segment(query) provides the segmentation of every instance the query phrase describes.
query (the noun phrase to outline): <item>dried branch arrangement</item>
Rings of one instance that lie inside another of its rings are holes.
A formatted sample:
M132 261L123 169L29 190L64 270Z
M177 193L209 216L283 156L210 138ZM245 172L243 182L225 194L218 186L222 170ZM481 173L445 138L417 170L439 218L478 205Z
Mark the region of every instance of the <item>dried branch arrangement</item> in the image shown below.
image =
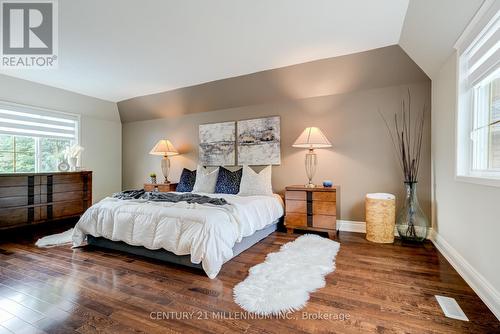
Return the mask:
M411 103L411 96L409 88L408 91L408 103L403 99L401 104L401 108L400 112L394 114L394 123L391 128L389 122L379 110L379 112L385 123L389 133L397 155L400 166L403 172L405 182L412 183L417 182L418 175L421 157L423 135L426 111L426 105L423 106L422 111L412 116Z

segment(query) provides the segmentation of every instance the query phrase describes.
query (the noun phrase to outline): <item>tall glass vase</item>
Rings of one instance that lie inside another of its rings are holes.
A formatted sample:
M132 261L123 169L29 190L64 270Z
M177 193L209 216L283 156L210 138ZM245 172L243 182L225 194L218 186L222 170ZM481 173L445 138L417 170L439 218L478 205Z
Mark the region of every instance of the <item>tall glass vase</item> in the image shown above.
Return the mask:
M405 241L416 242L421 242L425 240L430 226L428 218L426 217L419 204L417 194L417 182L405 182L406 192L406 196L404 204L397 217L396 224L399 236Z

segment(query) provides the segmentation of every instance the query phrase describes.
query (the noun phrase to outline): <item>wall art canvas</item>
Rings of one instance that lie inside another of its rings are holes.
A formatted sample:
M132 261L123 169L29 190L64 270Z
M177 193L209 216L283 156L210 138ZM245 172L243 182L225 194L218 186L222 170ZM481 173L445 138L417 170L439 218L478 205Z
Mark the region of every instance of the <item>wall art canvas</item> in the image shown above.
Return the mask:
M238 164L243 165L267 165L271 164L275 165L280 164L281 157L280 146L280 116L238 121L237 125L238 133L237 139L238 157Z
M199 125L199 164L206 166L214 166L235 165L235 142L236 138L235 129L236 124L234 121L228 122L208 124Z

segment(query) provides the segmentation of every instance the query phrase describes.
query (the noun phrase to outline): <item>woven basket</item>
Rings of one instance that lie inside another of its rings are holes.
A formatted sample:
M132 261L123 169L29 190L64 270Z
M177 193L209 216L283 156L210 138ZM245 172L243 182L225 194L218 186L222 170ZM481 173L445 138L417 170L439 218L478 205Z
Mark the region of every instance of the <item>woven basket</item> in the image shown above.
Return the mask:
M379 193L375 193L373 194L367 194L365 199L366 219L366 239L372 242L381 243L394 243L395 213L395 196L391 194Z

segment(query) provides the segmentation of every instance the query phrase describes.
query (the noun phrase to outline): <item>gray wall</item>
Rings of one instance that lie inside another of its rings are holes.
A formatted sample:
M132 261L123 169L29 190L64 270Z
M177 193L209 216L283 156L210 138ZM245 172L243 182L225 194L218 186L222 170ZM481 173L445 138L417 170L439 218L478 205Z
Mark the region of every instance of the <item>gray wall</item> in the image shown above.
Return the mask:
M93 198L94 202L103 198L121 189L121 125L120 118L116 104L114 103L60 89L3 75L0 75L0 100L3 101L50 109L56 111L61 111L81 115L80 134L81 144L85 149L81 158L83 168L93 171Z
M326 178L341 186L342 206L342 219L360 221L364 221L364 195L369 192L390 192L398 195L402 194L402 176L386 128L376 109L380 109L388 118L400 109L401 98L405 96L408 87L412 91L412 108L430 107L430 83L428 79L422 82L411 82L401 85L362 90L344 94L332 95L265 104L245 106L215 111L194 113L151 120L123 123L123 188L140 188L150 172L155 172L161 176L160 157L148 155L149 151L160 138L169 138L182 154L172 158L171 180L177 180L183 167L195 169L198 158L198 124L254 118L272 115L281 115L281 143L282 165L273 167L273 187L276 192L282 191L286 185L305 183L304 156L306 150L291 148L292 143L306 126L319 126L334 145L331 149L318 150L319 166L314 182L319 183ZM430 217L431 186L430 179L430 113L428 113L427 131L425 136L419 187L421 204Z

